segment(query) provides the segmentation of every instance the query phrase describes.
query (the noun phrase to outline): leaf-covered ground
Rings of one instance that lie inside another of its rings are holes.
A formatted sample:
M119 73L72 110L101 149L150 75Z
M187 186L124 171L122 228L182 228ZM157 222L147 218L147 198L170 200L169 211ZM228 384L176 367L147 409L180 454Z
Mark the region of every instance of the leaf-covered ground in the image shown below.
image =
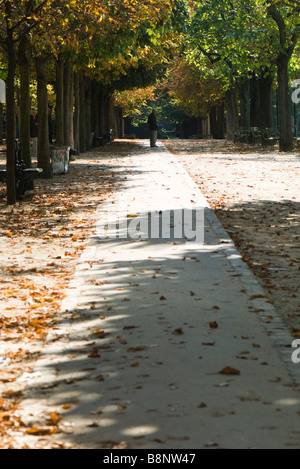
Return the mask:
M279 153L276 149L242 145L238 146L226 141L176 141L165 142L168 149L176 155L204 194L223 225L234 241L237 247L265 290L270 302L275 306L290 328L296 335L300 333L300 167L300 155L299 150L289 154Z
M0 388L0 448L20 448L14 440L14 433L23 432L31 437L33 431L41 431L43 436L56 433L61 418L59 414L50 412L44 426L36 429L19 420L18 403L22 396L22 387L18 385L20 376L30 375L48 334L56 328L59 308L78 260L94 227L97 207L121 187L126 175L121 158L119 166L111 167L109 161L112 156L126 156L136 149L136 142L117 142L84 155L71 164L69 174L56 176L50 181L39 180L35 182L35 192L13 207L7 207L5 197L5 187L0 185ZM166 145L171 152L175 153L209 201L225 228L229 232L243 256L265 289L269 299L296 333L300 330L300 262L300 192L299 185L300 167L299 152L287 155L270 150L245 146L238 147L226 142L190 141L167 141Z
M21 393L14 385L18 377L26 372L30 372L32 361L37 360L44 340L51 329L55 328L60 303L64 296L77 261L93 229L97 207L111 195L112 191L119 184L120 174L103 161L103 153L121 150L112 146L101 149L101 162L97 151L86 154L71 163L69 174L55 176L52 180L35 180L35 191L15 206L8 207L6 203L6 188L0 184L0 361L0 448L14 446L7 433L8 429L17 428L21 425L17 415L18 399ZM55 424L49 415L49 432L55 430ZM0 163L5 164L3 156Z

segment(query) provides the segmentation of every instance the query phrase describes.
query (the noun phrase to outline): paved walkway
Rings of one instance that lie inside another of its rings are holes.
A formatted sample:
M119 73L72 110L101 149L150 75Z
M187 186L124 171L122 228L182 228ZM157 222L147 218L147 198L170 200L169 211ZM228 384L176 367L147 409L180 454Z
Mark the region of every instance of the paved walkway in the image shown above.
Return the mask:
M291 363L292 338L228 238L204 199L185 171L160 143L158 149L150 149L142 141L140 152L109 162L127 172L126 186L104 207L100 207L97 229L82 257L62 308L62 322L49 337L22 404L21 416L26 425L41 426L41 419L51 411L64 416L58 426L61 432L44 438L78 448L187 449L218 448L300 448L298 366ZM200 226L204 209L204 243L199 230L196 241L191 242L192 228L186 220L184 227L178 213L195 214ZM172 209L171 239L151 239L147 230L152 229L155 236L159 220L165 225ZM121 239L113 239L117 226L104 227L107 221L123 220L120 230ZM177 240L177 230L185 236ZM128 224L131 237L126 238Z

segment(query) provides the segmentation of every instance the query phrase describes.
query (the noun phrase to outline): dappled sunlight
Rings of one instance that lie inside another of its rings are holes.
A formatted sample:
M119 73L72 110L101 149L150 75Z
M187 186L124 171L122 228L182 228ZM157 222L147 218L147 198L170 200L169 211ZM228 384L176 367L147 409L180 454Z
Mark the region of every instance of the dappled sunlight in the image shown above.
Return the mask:
M172 141L164 140L164 143L168 149L181 155L194 156L201 154L204 158L208 158L212 157L216 159L237 160L242 159L246 161L248 159L250 160L269 161L279 156L280 152L276 149L260 145L240 144L227 140L212 140L191 139L181 140L177 139ZM284 157L296 157L298 152L284 153ZM298 156L300 156L299 151Z
M256 376L257 362L271 359L261 340L255 336L261 347L255 349L256 360L241 361L233 357L227 345L231 340L237 358L245 348L249 331L248 319L243 323L248 313L248 299L241 297L239 319L235 312L235 300L227 295L233 284L240 291L239 279L233 270L225 284L222 270L231 271L225 254L228 244L220 242L198 246L191 250L189 244L160 243L157 247L151 240L126 244L125 240L97 240L94 236L72 285L77 285L76 307L62 311L59 342L53 337L42 352L39 362L42 375L48 377L47 381L31 380L28 392L31 398L40 396L41 391L47 399L48 408L60 413L62 420L55 441L87 448L93 440L93 448L105 448L126 442L128 448L160 448L164 441L170 447L194 448L197 440L207 441L205 425L198 408L204 401L208 407L206 418L211 414L233 420L239 428L241 420L234 416L234 398L231 393L239 385L235 376L218 376L217 372L226 364L234 364L253 383L254 379L259 387L265 385ZM256 405L256 412L264 412L269 406L261 407L262 398L250 398L239 397L244 407ZM284 408L287 402L283 396L275 401L277 391L274 391L274 405ZM207 326L214 320L221 329L212 329ZM153 256L146 255L155 247L160 250ZM210 354L214 343L220 354ZM216 397L210 396L210 389L216 389ZM241 385L246 394L248 386ZM279 375L277 369L270 374ZM195 432L193 437L187 426ZM186 396L186 389L193 390ZM264 395L269 401L271 396ZM65 306L71 303L65 300Z
M154 434L158 432L158 427L147 425L149 426L144 426L134 427L123 430L122 430L121 434L123 434L125 436L138 437L142 437L142 436Z
M25 430L41 432L45 441L66 447L103 449L112 448L167 449L205 447L215 440L220 447L243 446L245 433L254 446L259 446L262 438L272 447L274 440L274 428L283 428L283 440L289 428L284 422L300 409L300 402L286 372L286 364L279 360L269 333L267 339L265 326L278 331L281 326L266 297L249 275L241 255L212 213L195 187L187 182L186 176L164 150L160 162L169 177L162 179L158 165L154 167L154 156L136 155L125 164L116 162L120 184L109 201L105 201L97 210L98 221L77 263L75 274L65 290L66 296L61 303L60 316L39 352L39 358L23 392L20 419ZM166 209L167 237L162 236L162 224L159 232L152 230L152 203L155 208L156 221L162 221ZM201 239L191 239L192 228L197 226L196 212L201 209ZM192 218L189 233L184 231L183 210L187 207ZM112 236L117 221L123 228L119 232L120 237ZM251 204L236 205L235 209L244 213ZM281 349L289 353L285 339L281 337ZM121 204L125 184L127 193L126 205ZM150 198L151 192L156 196L154 201Z
M299 399L295 399L287 398L285 399L281 399L277 401L275 401L275 405L279 405L284 407L285 406L299 406L300 402L300 400Z

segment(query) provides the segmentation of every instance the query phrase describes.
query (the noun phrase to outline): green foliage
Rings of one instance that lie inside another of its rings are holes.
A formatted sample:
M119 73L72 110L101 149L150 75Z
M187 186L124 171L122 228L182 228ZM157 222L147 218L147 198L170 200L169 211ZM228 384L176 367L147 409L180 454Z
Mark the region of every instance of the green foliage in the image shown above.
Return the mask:
M245 80L253 77L276 76L278 54L284 50L288 51L289 46L296 45L299 33L299 1L270 0L199 0L189 1L191 18L185 43L184 55L181 56L181 64L175 68L177 74L181 75L181 80L177 75L171 88L173 95L178 102L193 115L197 115L197 108L208 109L214 105L224 95L226 91L234 88ZM291 55L290 69L291 75L295 77L299 68L299 44ZM279 27L271 13L273 9L278 10L284 24L284 39L279 31ZM178 85L177 90L175 86L177 80Z
M157 117L161 126L166 127L170 126L170 124L182 123L187 116L181 104L178 105L176 101L170 95L165 81L143 89L136 88L130 91L125 91L121 93L115 93L115 100L116 104L122 107L124 111L124 116L132 118L132 123L134 127L147 124L148 117L154 108L157 112Z
M0 2L0 46L5 49L9 29L16 45L24 33L30 33L31 41L37 53L57 57L62 54L87 71L90 77L99 79L107 84L114 81L118 81L121 77L134 69L141 75L140 70L144 68L149 70L167 60L167 56L176 48L178 34L183 32L187 13L184 0L145 0L138 2L134 0L121 0L117 2L108 0L91 0L87 2L77 2L73 0L17 0L13 2L4 0Z
M275 51L272 47L272 37L275 33L273 22L268 18L263 0L240 0L234 0L230 2L223 0L203 0L197 2L198 8L192 20L189 41L192 50L189 54L190 60L197 64L199 63L199 56L205 56L214 66L214 71L217 78L223 77L229 87L233 79L239 79L261 71L262 68L269 69L273 62Z

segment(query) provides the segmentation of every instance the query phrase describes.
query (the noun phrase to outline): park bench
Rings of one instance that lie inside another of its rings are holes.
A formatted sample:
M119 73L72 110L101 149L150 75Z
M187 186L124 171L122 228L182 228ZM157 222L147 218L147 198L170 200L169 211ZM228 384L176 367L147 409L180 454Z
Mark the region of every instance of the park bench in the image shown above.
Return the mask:
M251 127L250 131L251 133L251 143L256 144L257 142L262 143L262 134L259 128L257 127Z
M97 147L104 146L112 141L113 141L113 132L111 129L110 132L107 134L100 137L93 135L93 146Z
M279 142L280 138L278 131L274 129L270 128L265 128L267 129L262 129L262 142L263 146L267 146L269 145L273 148L275 144Z
M94 136L93 141L93 145L94 147L98 147L105 146L105 142L103 137L100 137Z
M38 177L44 171L39 168L26 168L26 166L22 159L22 146L20 141L16 139L15 146L15 162L16 184L16 195L18 200L22 198L26 191L34 189L34 179ZM7 179L7 170L0 170L0 181L4 183ZM2 150L1 153L6 153L6 150Z
M270 128L260 129L257 127L252 127L249 129L241 129L235 132L234 137L234 143L242 143L255 144L258 142L265 146L269 145L273 148L280 138L279 133L276 129Z
M234 143L250 143L251 136L251 132L250 129L240 129L234 133Z

